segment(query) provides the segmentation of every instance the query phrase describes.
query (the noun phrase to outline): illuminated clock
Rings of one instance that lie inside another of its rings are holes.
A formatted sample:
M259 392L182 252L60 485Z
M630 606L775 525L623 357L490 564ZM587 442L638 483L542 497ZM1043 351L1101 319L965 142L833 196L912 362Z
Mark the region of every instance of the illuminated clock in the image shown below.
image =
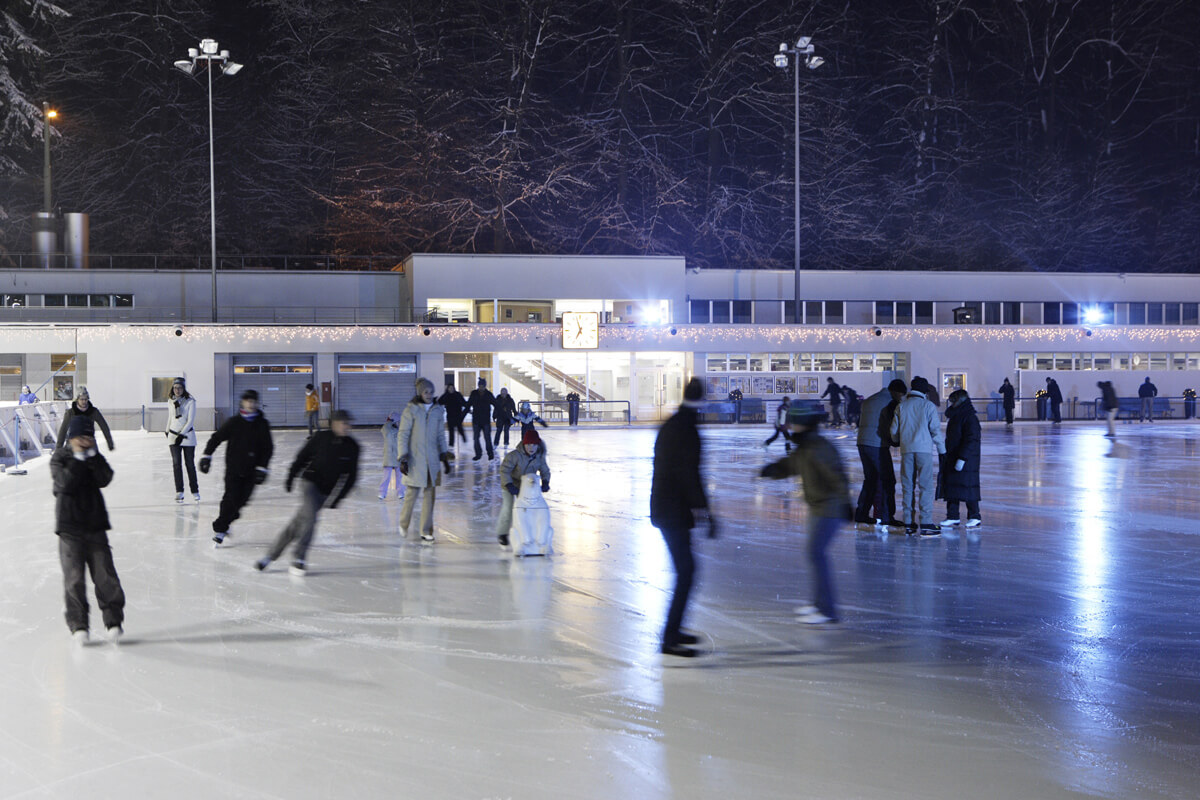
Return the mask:
M562 345L564 349L597 349L599 341L599 314L595 312L563 312L562 317Z

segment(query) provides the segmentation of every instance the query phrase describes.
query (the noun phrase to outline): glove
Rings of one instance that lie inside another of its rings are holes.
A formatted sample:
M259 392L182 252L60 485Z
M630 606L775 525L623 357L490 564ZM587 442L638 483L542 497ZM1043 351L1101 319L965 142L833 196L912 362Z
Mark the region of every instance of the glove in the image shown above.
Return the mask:
M509 493L515 497L519 494L519 488L515 483L510 482L505 487L509 492Z
M176 438L175 445L178 446L182 446L187 438L181 434L176 434Z
M291 493L293 488L293 477L289 476L285 482L285 490L287 493Z
M450 474L452 470L451 461L453 458L453 454L446 452L448 453L442 453L439 457L443 464L445 474Z
M169 437L170 436L170 432L168 431L164 431L164 435L165 437Z
M201 473L208 474L211 467L211 456L205 455L199 460L199 469Z
M268 474L268 470L265 468L260 466L256 467L255 478L255 484L260 485L266 481Z
M712 539L718 538L718 524L714 516L710 514L708 520L707 538Z
M544 421L539 419L539 423L541 424L543 428L547 428L549 424Z
M958 459L955 464L954 468L956 472L961 472L965 466L966 462L962 459Z
M543 480L541 484L541 491L544 493L549 491L550 487L548 480Z
M782 462L775 462L764 466L760 471L759 477L776 479L788 477L787 469Z
M330 509L336 509L338 505L340 502L340 498L339 498L330 503L328 507Z
M409 463L407 458L403 458L400 460L400 464L399 468L402 475L407 475L409 470Z

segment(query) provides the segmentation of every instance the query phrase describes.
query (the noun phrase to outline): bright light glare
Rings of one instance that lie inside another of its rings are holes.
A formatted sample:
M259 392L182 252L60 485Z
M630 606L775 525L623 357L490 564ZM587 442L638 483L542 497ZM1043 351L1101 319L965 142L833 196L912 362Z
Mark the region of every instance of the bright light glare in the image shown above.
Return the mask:
M647 305L640 308L641 316L641 321L645 324L655 325L662 322L662 318L661 309L655 305Z
M1085 323L1090 324L1098 324L1102 322L1104 318L1103 312L1100 308L1094 307L1086 307L1083 314Z
M46 112L46 117L50 119L55 119L58 115L56 110L51 109Z

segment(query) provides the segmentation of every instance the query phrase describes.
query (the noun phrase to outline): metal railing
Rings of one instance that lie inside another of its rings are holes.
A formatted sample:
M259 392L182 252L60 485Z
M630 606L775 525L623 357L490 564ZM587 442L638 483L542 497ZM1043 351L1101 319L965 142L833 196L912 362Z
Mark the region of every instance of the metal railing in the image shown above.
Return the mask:
M579 400L578 405L577 425L618 425L629 426L631 422L631 405L629 401L608 400L598 401L589 401ZM529 401L532 409L549 424L570 424L570 401L562 400L553 401Z
M395 255L319 254L217 254L217 270L337 271L403 271L403 257ZM89 253L87 257L88 269L177 270L211 270L211 255L207 253L194 255L161 253ZM68 253L22 253L0 252L0 269L72 269L72 262L79 257Z
M207 306L193 308L136 306L132 307L68 307L54 306L0 307L0 322L50 322L83 323L139 322L152 323L212 323L211 307ZM284 324L347 324L362 325L407 323L406 312L399 308L377 308L314 306L269 307L255 306L226 306L218 307L218 321L225 323Z
M1152 398L1152 407L1150 411L1150 419L1196 419L1196 398L1185 396L1172 397L1160 395ZM1143 397L1118 397L1117 419L1127 422L1143 419ZM1097 398L1091 403L1095 418L1103 418L1105 414L1102 398Z

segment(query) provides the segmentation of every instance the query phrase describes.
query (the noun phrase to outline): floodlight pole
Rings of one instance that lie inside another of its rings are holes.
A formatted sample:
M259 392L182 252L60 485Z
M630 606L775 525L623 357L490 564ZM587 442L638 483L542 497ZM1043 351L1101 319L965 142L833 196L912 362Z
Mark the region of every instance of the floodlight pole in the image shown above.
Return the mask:
M216 323L218 319L217 300L217 266L216 243L215 198L215 168L212 81L212 62L209 61L207 72L208 94L208 114L210 169L210 216L211 234L210 238L211 250L211 322Z

